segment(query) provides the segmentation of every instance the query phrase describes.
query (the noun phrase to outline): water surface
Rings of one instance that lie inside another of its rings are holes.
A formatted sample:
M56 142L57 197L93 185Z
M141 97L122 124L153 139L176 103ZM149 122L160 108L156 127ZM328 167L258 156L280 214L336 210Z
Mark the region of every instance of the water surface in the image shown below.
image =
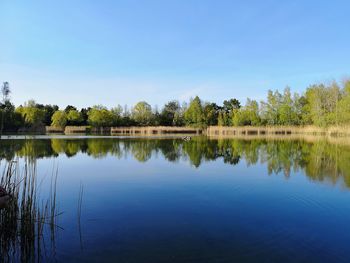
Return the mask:
M47 194L53 167L58 167L58 183L57 190L59 210L65 212L57 219L61 229L56 230L54 246L48 246L41 257L41 261L75 262L79 261L96 262L350 262L350 231L348 227L350 220L350 147L343 145L331 144L324 140L310 142L303 140L275 140L209 139L195 136L191 141L184 141L178 138L148 139L142 138L90 137L45 137L30 139L21 138L0 140L1 167L8 161L18 158L21 165L25 161L36 164L42 195ZM84 189L80 221L77 215L79 190L82 185Z

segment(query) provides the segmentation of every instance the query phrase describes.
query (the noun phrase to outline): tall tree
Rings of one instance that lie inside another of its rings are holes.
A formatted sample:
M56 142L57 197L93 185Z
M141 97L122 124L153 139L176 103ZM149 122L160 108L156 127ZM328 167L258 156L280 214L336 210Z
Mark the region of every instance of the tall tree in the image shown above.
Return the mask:
M178 101L171 101L166 104L165 105L161 112L160 116L161 120L160 124L163 125L167 126L171 126L175 125L175 116L180 114L180 109L181 109L180 105Z
M36 105L37 105L35 101L34 100L30 100L23 105L25 106L19 106L16 110L16 112L20 113L24 120L26 125L30 127L35 127L42 126L45 115L45 111L43 109L39 109Z
M74 126L81 125L82 121L83 123L83 118L81 113L75 109L72 109L68 111L68 114L65 110L66 116L67 114L67 119L68 125L72 125Z
M198 127L202 127L205 123L204 122L204 117L201 100L200 99L197 95L190 103L188 108L184 114L184 119L186 124L190 126Z
M93 126L96 127L100 128L101 127L107 127L112 125L114 120L114 118L113 113L106 108L106 107L99 105L95 106L88 112L88 123Z
M215 103L205 103L203 109L204 122L207 126L216 125L218 124L218 119L219 109L220 107Z
M146 102L144 101L140 101L142 102L138 102L134 107L132 111L132 116L133 120L135 120L138 125L149 125L152 123L153 119L152 107Z
M1 88L2 98L2 103L5 104L6 104L7 101L9 101L9 95L11 91L10 90L9 83L7 82L3 82L3 84ZM5 108L1 110L1 123L0 136L0 140L3 133L4 125L4 121L6 110L6 108Z
M53 115L52 118L51 126L55 127L64 128L66 126L67 122L67 113L64 111L57 110Z

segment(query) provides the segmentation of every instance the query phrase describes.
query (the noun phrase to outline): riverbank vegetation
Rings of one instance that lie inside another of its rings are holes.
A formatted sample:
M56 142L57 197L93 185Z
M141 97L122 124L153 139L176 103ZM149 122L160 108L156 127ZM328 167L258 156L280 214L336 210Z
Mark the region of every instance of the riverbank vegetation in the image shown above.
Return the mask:
M313 125L321 127L350 124L350 79L339 83L335 82L315 84L308 87L305 92L292 94L287 86L283 91L275 90L269 90L266 99L260 102L248 98L244 105L235 98L226 100L220 105L213 102L204 102L197 96L189 101L181 104L176 100L168 102L159 111L157 107L153 108L149 103L142 101L130 108L119 105L110 109L101 105L78 109L70 104L62 110L56 105L44 105L31 100L17 107L10 101L10 88L8 82L4 82L1 89L3 97L0 104L1 132L26 131L36 131L41 127L50 126L62 128L69 126L113 127L124 126L184 126L199 127L216 126L266 126L283 125L296 126Z
M60 214L57 210L56 194L57 172L52 174L50 187L50 191L47 201L40 197L40 183L37 179L36 158L31 158L26 155L24 167L21 167L17 160L10 160L5 163L5 167L0 175L0 184L11 197L6 206L0 208L0 262L42 262L51 261L55 253L55 235L58 228L57 223L57 218Z

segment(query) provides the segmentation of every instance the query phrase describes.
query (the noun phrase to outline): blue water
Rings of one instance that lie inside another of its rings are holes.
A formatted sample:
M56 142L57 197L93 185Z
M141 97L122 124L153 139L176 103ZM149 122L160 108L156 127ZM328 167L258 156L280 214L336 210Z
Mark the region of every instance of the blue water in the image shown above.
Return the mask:
M65 212L57 218L61 229L57 229L55 239L55 249L48 252L42 261L75 262L311 262L350 262L350 228L350 192L346 183L348 174L346 158L349 149L344 146L341 151L328 143L319 144L296 141L284 142L269 141L257 142L211 141L209 145L207 140L184 142L172 139L163 140L160 146L146 146L157 140L96 138L76 140L70 143L78 150L67 155L67 149L35 159L39 175L45 179L41 187L44 196L47 191L48 179L54 165L58 167L58 184L57 189L59 210ZM77 215L79 188L83 186L83 200L80 221ZM236 156L234 163L223 161L228 152L229 157ZM92 150L92 139L100 146ZM46 139L43 144L52 145L51 139ZM210 157L208 152L217 152ZM201 154L200 158L190 156ZM327 163L327 168L319 160ZM313 156L316 151L320 156Z

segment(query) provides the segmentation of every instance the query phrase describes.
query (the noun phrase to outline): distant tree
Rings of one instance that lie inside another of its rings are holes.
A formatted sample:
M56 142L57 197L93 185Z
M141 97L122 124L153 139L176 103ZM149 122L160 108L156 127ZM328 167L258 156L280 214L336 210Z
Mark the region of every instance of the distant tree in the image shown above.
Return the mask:
M56 127L64 128L66 126L67 122L67 115L65 111L62 111L58 110L53 114L52 119L51 126Z
M262 111L262 116L263 122L269 125L278 125L279 121L280 107L282 103L282 96L277 89L275 92L268 90L267 102L262 101L261 103Z
M64 110L68 115L69 111L73 110L77 111L77 108L71 105L67 105L69 106L66 106L66 108Z
M190 103L188 108L184 114L184 118L186 125L197 127L201 127L205 125L204 121L204 117L201 100L200 99L197 95Z
M88 112L88 123L93 126L96 127L105 127L112 126L114 119L113 113L106 108L106 107L99 105L95 106Z
M7 82L3 82L3 84L1 88L2 98L2 104L4 104L5 105L8 100L9 102L9 95L11 91L10 90L9 83ZM0 139L1 137L3 132L4 126L4 122L6 111L7 108L5 106L1 111L1 120L0 135Z
M68 114L65 110L66 116L67 114L67 119L68 125L72 125L74 126L81 125L83 121L83 119L82 114L78 111L74 109L72 109L68 111Z
M43 123L48 126L51 125L51 119L55 111L59 110L59 107L56 105L50 105L36 104L36 108L37 108L44 111L44 114Z
M218 124L218 119L219 109L220 107L215 103L205 103L203 108L204 122L207 126L219 125Z
M161 115L158 109L158 106L156 105L153 112L153 119L151 125L157 126L161 125L162 119L161 120Z
M160 120L161 118L160 124L166 126L171 126L176 125L175 117L180 115L180 111L181 109L180 105L178 101L171 101L166 104L165 105L160 115Z
M82 121L81 125L87 125L88 123L88 112L92 109L89 107L87 108L82 108L80 112L80 113L82 117Z
M34 100L30 100L23 105L25 106L19 106L16 110L23 118L27 126L32 126L30 127L43 125L44 117L45 117L45 113L44 109L40 109L36 107L36 103Z
M233 116L232 122L234 126L240 126L249 125L256 126L261 124L261 122L259 114L259 106L256 100L251 100L248 98L245 106L241 108L236 110L234 115Z
M134 107L132 111L132 119L139 125L149 125L152 123L154 115L153 117L153 115L151 106L146 102L144 101L140 101L142 102L138 102Z
M225 120L223 115L225 114L221 111L219 111L218 116L218 124L216 125L221 126L225 126Z
M295 107L293 106L295 105L289 87L286 87L283 95L279 111L279 124L286 125L294 125L298 124L298 118Z
M240 108L241 106L240 102L237 99L233 98L234 99L226 100L223 102L223 109L226 113L230 113L234 110L236 110Z
M113 124L111 125L116 126L121 126L123 123L123 109L121 105L118 105L118 106L111 109L111 113L113 114Z
M339 118L338 120L340 124L349 124L350 122L350 80L346 80L344 83L343 93L342 97L339 102L338 107L338 114Z
M306 91L305 96L308 102L308 106L312 123L319 126L326 126L332 124L336 124L340 116L338 110L338 103L341 99L341 94L339 86L333 82L331 86L327 86L323 84L315 85L310 86Z

